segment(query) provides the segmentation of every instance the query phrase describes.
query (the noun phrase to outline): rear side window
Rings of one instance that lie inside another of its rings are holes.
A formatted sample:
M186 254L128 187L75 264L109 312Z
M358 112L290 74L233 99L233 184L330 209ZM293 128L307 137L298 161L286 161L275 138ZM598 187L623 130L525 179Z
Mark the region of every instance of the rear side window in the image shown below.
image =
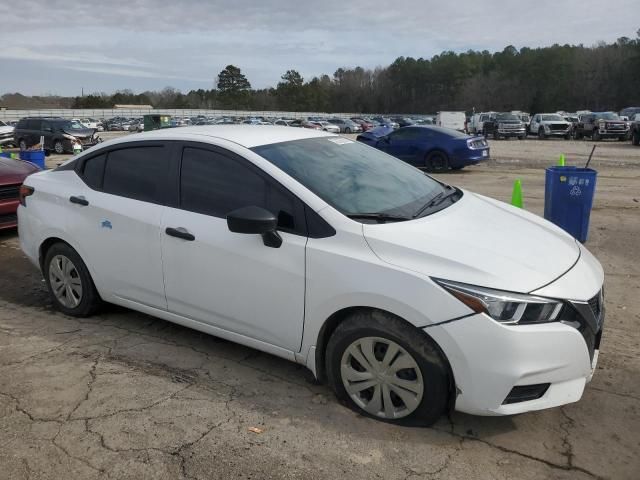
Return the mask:
M166 182L169 161L167 149L161 146L145 146L120 149L109 152L104 170L103 191L108 193L138 200L155 203L163 203L164 189Z
M29 119L31 120L27 120L25 128L29 130L40 130L41 125L42 121L38 119Z
M296 199L291 193L271 182L248 166L239 161L210 150L187 147L183 150L180 180L180 205L182 209L207 215L223 218L230 212L236 209L248 206L258 206L269 210L278 217L278 228L293 233L302 233L304 227L296 222Z
M82 177L89 187L96 189L102 189L102 180L107 154L103 154L95 157L91 158L84 163Z

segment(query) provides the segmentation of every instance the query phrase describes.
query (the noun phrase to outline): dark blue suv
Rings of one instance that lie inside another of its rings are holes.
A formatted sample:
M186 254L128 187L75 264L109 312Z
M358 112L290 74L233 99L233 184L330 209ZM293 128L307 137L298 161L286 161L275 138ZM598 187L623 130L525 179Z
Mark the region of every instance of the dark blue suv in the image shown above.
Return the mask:
M459 170L469 165L473 165L489 158L489 146L484 137L473 137L451 129L433 126L412 126L400 128L396 130L382 126L357 136L357 140L379 149L412 165L433 172L442 172L450 169Z

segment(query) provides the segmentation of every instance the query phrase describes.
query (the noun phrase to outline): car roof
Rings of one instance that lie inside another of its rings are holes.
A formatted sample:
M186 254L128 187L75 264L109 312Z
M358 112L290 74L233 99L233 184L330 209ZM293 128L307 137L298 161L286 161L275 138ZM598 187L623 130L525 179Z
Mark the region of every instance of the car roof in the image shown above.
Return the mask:
M173 140L193 140L192 135L223 139L237 144L247 148L302 139L336 136L327 132L321 132L309 129L295 128L284 128L280 126L258 125L240 124L242 125L211 125L169 128L136 134L136 140L152 139ZM129 141L132 137L126 136L108 143L112 144Z

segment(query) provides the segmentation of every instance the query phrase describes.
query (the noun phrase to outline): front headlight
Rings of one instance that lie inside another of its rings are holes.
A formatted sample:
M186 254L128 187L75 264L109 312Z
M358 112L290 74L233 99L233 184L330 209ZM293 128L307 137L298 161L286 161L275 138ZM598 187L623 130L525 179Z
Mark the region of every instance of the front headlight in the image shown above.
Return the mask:
M534 324L552 322L557 320L563 304L556 300L535 296L513 293L444 280L435 279L433 280L455 297L464 303L476 313L485 313L493 319L504 324Z

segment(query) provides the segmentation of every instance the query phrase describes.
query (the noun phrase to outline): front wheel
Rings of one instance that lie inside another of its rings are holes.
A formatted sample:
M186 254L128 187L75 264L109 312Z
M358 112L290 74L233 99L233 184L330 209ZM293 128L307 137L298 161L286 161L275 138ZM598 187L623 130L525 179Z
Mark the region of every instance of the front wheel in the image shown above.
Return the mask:
M24 139L20 139L19 144L19 149L22 151L27 149L27 145L25 140Z
M350 134L352 133L350 128L348 126L345 130L345 134Z
M594 130L592 134L592 140L597 142L601 140L601 136L599 132L600 131Z
M525 135L521 135L517 137L519 138L517 139L521 140L525 140L526 136Z
M102 303L94 285L87 267L75 250L65 243L56 243L50 247L46 253L43 265L43 272L46 284L56 308L65 314L78 317L88 316L96 312Z
M337 397L359 413L384 421L398 424L427 426L432 424L445 412L449 398L449 376L446 361L438 348L427 335L400 319L383 311L371 310L354 314L338 326L330 338L326 353L328 380Z
M538 131L538 137L540 140L544 140L546 139L546 135L544 129L542 128L541 127Z
M493 138L494 140L498 140L500 139L500 135L496 129L493 133Z
M425 159L425 169L430 172L443 172L449 170L449 161L448 157L446 153L441 151L436 151L428 154Z
M61 140L56 140L54 144L54 151L58 154L63 154L64 152L64 146Z
M640 132L634 132L632 136L632 144L636 146L639 146L640 144Z

